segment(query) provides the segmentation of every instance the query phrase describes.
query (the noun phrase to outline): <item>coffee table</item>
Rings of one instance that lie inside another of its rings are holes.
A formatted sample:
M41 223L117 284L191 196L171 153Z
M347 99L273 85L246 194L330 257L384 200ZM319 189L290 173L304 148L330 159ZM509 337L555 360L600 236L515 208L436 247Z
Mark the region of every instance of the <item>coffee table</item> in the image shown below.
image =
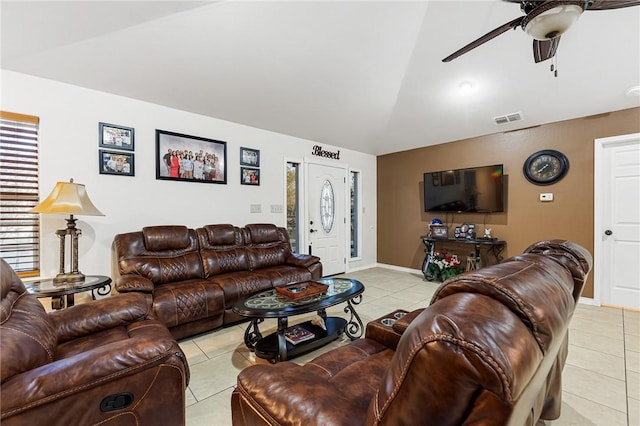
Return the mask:
M343 278L321 278L313 281L328 285L327 293L314 295L299 299L291 299L272 289L248 295L240 299L232 308L235 313L252 319L245 332L244 340L247 347L255 352L258 357L269 360L274 363L287 360L311 351L323 346L339 337L343 332L352 340L361 337L364 329L363 323L353 307L361 302L364 285L355 279ZM299 325L315 334L314 338L294 345L286 341L285 336L289 317L316 311L324 321L327 330L325 330L309 321L304 322ZM265 318L278 318L277 331L263 338L258 325L263 322ZM326 308L345 302L344 312L350 314L349 320L339 317L327 317Z

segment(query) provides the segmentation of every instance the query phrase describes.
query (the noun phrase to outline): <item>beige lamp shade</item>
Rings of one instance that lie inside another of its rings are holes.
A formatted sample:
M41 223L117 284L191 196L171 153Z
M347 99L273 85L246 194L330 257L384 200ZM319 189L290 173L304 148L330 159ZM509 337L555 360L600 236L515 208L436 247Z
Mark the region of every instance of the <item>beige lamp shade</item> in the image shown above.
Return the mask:
M48 197L30 211L34 213L50 213L104 216L93 204L86 193L85 185L74 183L72 178L69 182L58 182Z

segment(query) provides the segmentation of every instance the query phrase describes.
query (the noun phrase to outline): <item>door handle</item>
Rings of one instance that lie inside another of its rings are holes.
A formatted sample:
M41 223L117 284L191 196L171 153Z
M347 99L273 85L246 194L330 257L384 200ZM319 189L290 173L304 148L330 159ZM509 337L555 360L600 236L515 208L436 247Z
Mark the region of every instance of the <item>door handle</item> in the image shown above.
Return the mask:
M607 229L607 230L604 231L605 235L609 236L613 234L613 232L612 231Z
M310 233L313 233L318 231L314 229L310 229Z

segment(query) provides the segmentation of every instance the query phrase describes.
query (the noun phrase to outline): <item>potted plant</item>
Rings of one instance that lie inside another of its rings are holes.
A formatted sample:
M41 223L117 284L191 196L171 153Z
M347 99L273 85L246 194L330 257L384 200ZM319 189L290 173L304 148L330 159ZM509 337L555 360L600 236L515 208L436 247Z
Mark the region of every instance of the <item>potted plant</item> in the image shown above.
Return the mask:
M450 253L445 249L441 249L434 252L433 256L428 266L427 274L432 280L442 282L454 276L464 272L464 268L461 264L456 255Z

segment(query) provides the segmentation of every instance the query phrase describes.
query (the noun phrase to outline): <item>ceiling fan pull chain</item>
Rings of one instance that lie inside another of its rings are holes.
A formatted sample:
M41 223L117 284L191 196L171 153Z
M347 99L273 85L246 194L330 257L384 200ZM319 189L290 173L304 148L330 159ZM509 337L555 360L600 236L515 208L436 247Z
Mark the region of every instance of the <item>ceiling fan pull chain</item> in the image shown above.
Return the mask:
M553 58L552 63L550 66L550 70L553 74L554 72L554 77L558 77L557 62L557 53Z

